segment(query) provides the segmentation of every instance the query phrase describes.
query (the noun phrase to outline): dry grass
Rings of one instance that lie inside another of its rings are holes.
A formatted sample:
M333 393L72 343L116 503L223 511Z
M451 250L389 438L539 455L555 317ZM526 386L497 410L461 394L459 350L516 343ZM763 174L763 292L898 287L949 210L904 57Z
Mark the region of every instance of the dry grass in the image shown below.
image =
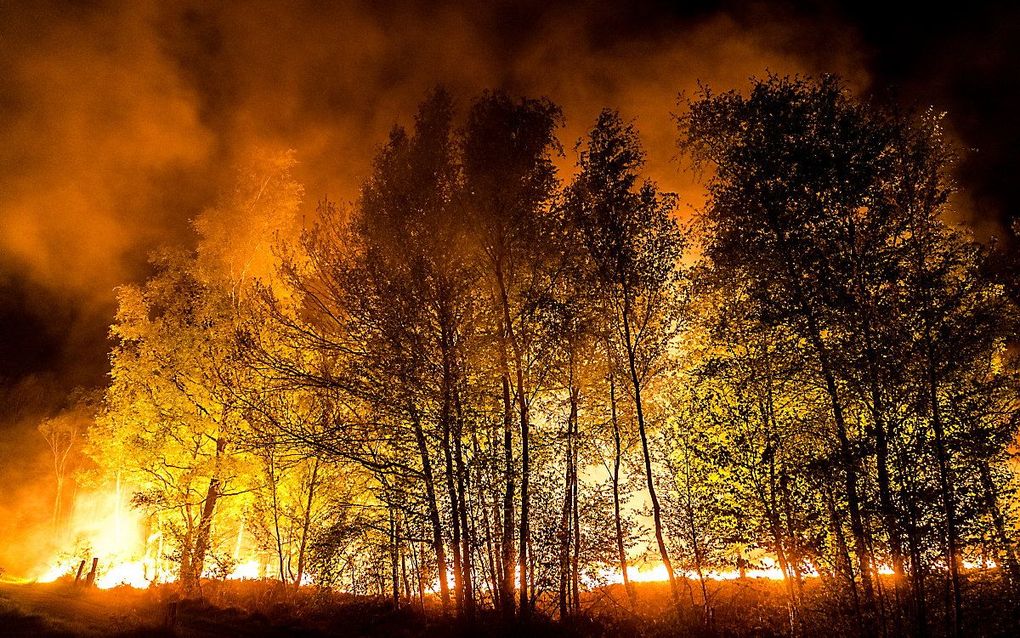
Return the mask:
M299 590L270 581L205 582L202 599L182 600L172 585L136 590L125 587L104 591L79 589L68 583L17 585L0 585L0 635L35 637L153 636L202 637L359 637L436 638L448 636L542 637L565 636L584 638L607 636L651 638L680 635L692 636L759 637L791 635L791 618L781 582L749 579L710 583L707 607L695 587L684 591L684 612L678 617L671 607L665 583L637 584L638 608L631 611L620 585L589 592L583 599L583 615L560 623L541 612L526 628L516 623L506 624L492 612L483 612L471 623L445 618L434 608L423 611L415 604L396 609L385 599L353 596L305 587ZM973 576L967 584L967 636L1020 636L1016 602L1004 592L997 577ZM830 637L859 634L859 624L849 602L831 594L819 581L806 584L803 609L797 625L798 635ZM930 598L932 619L929 636L943 636L938 583L934 583ZM899 635L908 629L887 616L888 635ZM171 630L165 626L169 604L176 603L178 615ZM540 603L542 610L552 607L550 599Z

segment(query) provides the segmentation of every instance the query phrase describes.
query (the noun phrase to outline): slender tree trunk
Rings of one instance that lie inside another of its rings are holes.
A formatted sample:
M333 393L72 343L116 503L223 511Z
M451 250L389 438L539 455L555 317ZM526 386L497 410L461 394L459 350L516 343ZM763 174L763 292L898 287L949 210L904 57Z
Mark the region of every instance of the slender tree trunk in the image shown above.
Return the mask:
M1011 539L1007 530L1006 522L1000 506L997 490L992 477L989 465L986 461L982 461L979 468L986 506L992 520L1000 555L1011 587L1015 590L1020 589L1020 565Z
M282 532L280 526L280 517L278 497L278 478L276 472L274 451L271 446L267 453L267 469L272 507L273 526L274 540L276 545L280 582L286 582L285 565L283 546Z
M690 461L691 454L690 443L685 436L680 443L683 454L683 469L682 474L683 486L677 485L675 479L678 473L677 468L669 461L669 470L674 479L674 484L682 500L682 514L686 528L687 537L692 550L695 572L698 577L699 586L702 597L702 606L701 621L707 625L710 619L707 592L707 587L704 569L704 554L695 513L694 493L692 488L693 480L693 474ZM744 562L742 556L739 561L741 578L744 578Z
M295 587L300 587L304 575L307 543L312 516L312 509L315 492L318 484L317 481L320 462L318 457L315 457L311 475L309 481L308 491L306 501L298 553L298 564L297 573L294 581Z
M573 372L570 373L571 381L568 385L570 405L567 424L564 478L564 495L560 525L560 572L559 595L560 617L564 620L569 614L569 610L577 608L575 603L577 584L576 572L579 535L577 500L577 465L576 450L578 407L578 391L573 382ZM573 558L570 556L573 544Z
M772 369L766 353L764 374L765 388L764 404L762 406L762 423L767 442L765 455L768 460L769 479L767 496L762 494L762 500L773 537L778 561L782 570L789 598L791 622L791 630L796 634L799 628L800 590L800 576L790 555L787 543L791 547L795 544L788 496L785 484L785 474L778 473L777 458L780 454L779 444L780 440L776 425ZM780 500L783 504L787 517L788 540L783 538L782 518L780 512Z
M449 383L448 355L445 351L446 346L444 338L442 404L440 418L440 425L442 429L444 459L445 463L445 475L452 533L452 541L455 595L458 612L464 611L464 593L463 570L461 548L461 522L459 512L459 504L455 482L452 433L452 404L451 389Z
M508 617L513 615L515 563L519 564L521 616L527 618L527 594L526 561L529 533L526 513L528 508L529 442L527 423L527 399L525 395L523 380L523 363L520 351L520 346L515 338L509 304L509 297L504 277L502 261L497 259L494 264L502 319L500 348L504 406L504 452L506 487L504 495L504 515L503 552L504 574L503 587L504 615ZM514 350L517 384L515 389L519 406L522 442L521 511L519 557L515 557L513 540L514 520L513 497L515 488L512 444L513 422L513 412L511 396L508 346Z
M527 570L528 554L530 543L530 494L530 441L528 408L523 377L523 361L518 353L517 358L517 390L520 415L521 441L521 501L520 534L518 544L520 548L520 610L522 618L527 619L530 614L530 607L528 594L529 582Z
M210 545L212 523L216 506L220 493L221 485L219 477L213 477L209 483L195 539L195 548L191 558L191 570L193 574L193 578L187 586L198 586L204 569L204 560Z
M423 614L425 610L425 598L424 543L419 543L419 548L416 553L413 541L411 544L412 558L412 567L416 574L417 578L417 586L418 598Z
M620 494L620 475L622 456L622 446L621 433L618 420L614 376L611 369L609 373L610 392L611 418L614 440L614 461L612 477L615 531L619 568L631 611L636 610L636 595L628 574L628 565L622 524Z
M55 492L52 524L54 539L59 539L63 531L62 526L65 483L67 474L68 459L73 445L75 434L69 434L66 440L57 432L51 432L44 435L53 455L53 463L55 474Z
M578 483L577 456L577 444L575 444L572 462L573 468L571 479L572 483L573 536L573 554L571 562L571 573L573 592L573 610L575 614L580 614L580 584L579 567L581 543L581 534ZM578 418L575 398L575 406L574 431L575 439L578 439Z
M389 508L390 552L391 599L394 608L399 608L400 604L399 557L399 529L394 505L390 504Z
M196 584L194 581L194 574L192 569L191 554L192 550L191 548L193 540L189 534L182 544L181 549L179 581L184 592L189 594L195 590Z
M462 546L461 551L462 574L464 612L469 618L474 615L475 607L473 584L473 559L472 555L473 547L471 528L469 524L467 492L469 475L464 459L463 442L464 417L459 392L455 385L453 389L456 415L456 430L454 434L454 451L456 464L458 509L460 520Z
M403 543L401 543L399 556L401 573L401 579L403 590L404 599L410 604L413 600L407 565L407 552ZM409 544L413 549L413 540Z
M954 636L960 636L962 629L962 600L959 567L959 541L956 516L955 498L949 457L939 403L938 388L934 373L930 369L928 383L929 399L931 403L931 421L933 429L943 513L945 518L946 532L945 557L949 575L953 629Z
M219 473L220 460L226 448L226 438L220 437L216 443L214 476L210 479L208 488L195 538L195 547L191 559L191 571L194 579L189 583L185 583L186 587L198 587L204 568L204 561L210 545L212 524L218 499L221 493L222 485Z
M450 609L450 598L444 538L436 493L435 480L430 455L419 416L416 409L411 405L409 411L422 464L429 518L432 530L434 551L436 553L441 602L444 613L448 613Z
M530 425L523 347L523 334L515 334L510 310L509 299L501 264L497 263L496 273L503 315L503 333L512 350L516 383L515 389L518 409L521 438L521 496L519 530L519 601L521 618L525 620L530 616L529 601L528 555L530 544Z
M864 596L866 619L866 624L870 623L876 609L874 591L871 580L872 562L861 510L861 502L858 490L858 482L856 462L849 436L839 392L828 358L827 351L822 341L820 332L812 314L808 313L808 321L813 344L819 361L827 394L830 400L840 452L840 456L844 471L845 487L851 530L854 540L854 550L857 560L860 579Z
M873 337L869 323L865 321L865 345L875 434L877 479L882 517L888 538L891 561L894 574L893 578L895 598L895 631L900 634L900 623L903 593L903 587L905 583L902 541L900 526L900 516L892 497L888 442L893 435L891 426L886 419L886 410L880 386L877 354L873 345Z
M479 501L478 508L481 512L484 531L485 552L483 564L483 572L488 571L487 581L494 608L497 610L501 609L501 576L497 567L496 554L493 539L494 535L492 521L489 514L490 505L485 493L487 487L483 473L483 465L478 465L476 469L476 483L478 487ZM474 454L476 458L482 458L482 450L476 432L471 435Z
M630 328L629 303L625 303L622 315L622 320L630 374L633 389L639 436L641 441L648 493L651 502L655 535L661 559L665 568L670 586L671 595L677 610L680 614L680 592L664 537L660 504L656 491L641 395L641 382L637 369L635 353L635 349Z
M482 503L480 508L482 513L485 537L485 543L487 564L489 575L488 584L493 600L493 605L496 610L501 609L502 602L500 598L501 588L501 577L497 568L493 540L493 529L489 514L489 507L488 503Z
M64 478L62 474L58 473L56 477L55 497L52 523L55 537L59 537L60 533L61 525L60 526L64 486Z
M501 599L505 617L512 617L516 612L515 593L515 575L516 555L514 543L515 518L514 505L515 484L513 454L513 411L508 373L506 372L504 359L504 372L502 380L504 407L503 440L505 486L503 494L502 535L501 543L502 559Z
M802 562L804 558L795 529L794 515L788 477L784 468L779 479L780 492L782 497L783 508L786 530L786 535L790 543L788 556L797 589L797 596L798 604L803 598L803 579L801 569Z
M826 503L829 513L834 538L836 542L837 564L842 566L840 571L847 580L855 613L860 619L861 609L858 590L853 567L843 528L843 522L836 507L834 495L828 486L824 486Z
M923 541L921 529L921 513L918 507L919 498L916 489L912 489L912 479L909 474L905 474L906 483L904 487L908 490L906 501L906 508L905 531L910 559L910 575L914 594L913 605L914 609L915 633L919 638L927 635L927 613L926 570L923 558ZM913 459L903 459L902 454L898 463L900 467L909 467Z
M559 590L558 594L559 614L561 620L565 620L569 614L569 598L571 529L570 524L572 492L572 473L573 469L572 456L574 407L571 395L571 406L567 424L566 441L564 456L564 490L558 534L559 538Z
M768 522L778 562L783 574L784 584L787 590L791 612L791 618L795 619L798 615L799 604L792 566L788 557L786 546L787 542L783 536L777 491L777 476L775 460L775 450L771 448L771 437L767 454L768 459L769 483L767 495L762 493L761 498L765 516Z
M875 609L874 593L871 581L872 563L865 531L858 488L857 467L847 428L840 395L816 314L810 305L801 284L801 278L795 266L797 262L792 256L786 263L788 277L792 285L796 302L807 325L808 332L807 337L815 352L830 403L839 445L841 465L844 471L845 488L851 528L854 539L854 549L857 559L866 606L866 630ZM786 253L790 254L786 236L781 232L776 232L779 243Z

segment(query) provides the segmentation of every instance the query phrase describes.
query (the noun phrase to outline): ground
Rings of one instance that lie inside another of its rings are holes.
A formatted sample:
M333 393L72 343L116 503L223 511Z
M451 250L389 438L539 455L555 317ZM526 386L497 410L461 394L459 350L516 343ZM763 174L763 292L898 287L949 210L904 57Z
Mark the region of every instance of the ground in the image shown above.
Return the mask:
M109 590L86 589L65 581L47 584L0 583L0 636L41 638L161 636L183 638L260 638L269 636L363 638L430 638L483 635L498 638L608 637L658 638L667 636L760 637L790 635L790 616L780 582L749 579L710 583L707 610L698 599L698 611L678 620L668 612L668 590L663 583L638 584L639 608L632 614L618 585L589 592L583 600L584 616L562 625L541 615L527 627L484 614L471 624L444 618L435 609L425 613L411 604L395 610L386 599L345 595L305 588L299 591L272 581L208 582L203 585L204 600L183 600L171 585L141 590L125 587ZM1003 595L997 579L972 579L968 584L966 636L1020 636L1015 603ZM805 604L798 626L798 635L834 637L858 632L859 624L844 603L828 595L823 587L813 584L805 587ZM943 635L941 617L932 609L929 632L932 637ZM897 636L908 628L887 622L887 635ZM935 608L938 595L937 582L930 601ZM169 621L170 609L176 609L176 617ZM685 600L694 591L684 590Z

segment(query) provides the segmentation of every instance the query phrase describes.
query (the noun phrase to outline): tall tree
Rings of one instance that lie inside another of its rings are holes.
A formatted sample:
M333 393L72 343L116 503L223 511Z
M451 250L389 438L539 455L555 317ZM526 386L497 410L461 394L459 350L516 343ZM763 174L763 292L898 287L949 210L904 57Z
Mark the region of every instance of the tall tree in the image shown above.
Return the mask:
M771 77L755 82L747 98L735 91L715 96L708 94L689 104L690 113L680 120L682 145L700 162L711 164L714 174L709 183L710 201L705 212L707 227L706 254L716 269L735 280L748 282L761 314L775 322L789 322L807 344L830 404L860 583L864 592L866 617L872 618L876 610L873 583L874 568L865 519L859 461L848 411L847 389L840 379L834 341L842 327L834 317L846 297L844 293L853 255L855 222L868 215L890 139L884 127L870 118L864 107L852 101L834 78L825 78L820 83Z
M667 572L674 601L679 605L679 588L667 546L655 481L648 433L647 398L643 394L667 364L670 346L679 328L682 295L680 261L685 240L674 217L675 197L660 192L650 180L639 184L639 171L645 160L633 125L624 123L617 112L605 110L600 115L588 138L579 163L580 171L568 189L566 206L592 263L592 280L598 288L601 305L611 327L611 344L618 356L617 363L625 372L634 406L644 462L646 483L659 553Z
M538 303L555 278L556 249L548 240L549 206L558 184L552 156L561 150L554 135L562 120L560 109L547 100L515 99L502 92L486 93L471 106L462 141L463 188L459 199L473 225L475 243L490 291L496 323L498 357L502 364L501 384L503 388L505 476L502 549L503 574L500 599L511 614L514 587L513 496L516 491L512 424L516 415L520 439L520 509L516 564L520 588L519 602L522 618L530 613L528 557L530 536L531 440L530 404L537 389L543 344L538 341Z

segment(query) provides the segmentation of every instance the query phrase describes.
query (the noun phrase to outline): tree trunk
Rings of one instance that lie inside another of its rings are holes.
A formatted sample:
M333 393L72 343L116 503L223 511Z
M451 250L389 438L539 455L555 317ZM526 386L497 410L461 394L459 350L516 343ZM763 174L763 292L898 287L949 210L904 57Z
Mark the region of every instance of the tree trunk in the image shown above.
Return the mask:
M518 544L520 548L520 610L522 618L527 619L530 614L530 607L528 593L528 578L527 567L530 536L530 514L529 499L530 482L529 417L523 377L523 362L521 356L517 354L517 384L518 404L520 412L521 444L521 501L520 532Z
M297 573L294 580L295 587L300 587L304 575L307 543L312 515L313 500L317 484L317 480L320 462L316 456L313 466L311 475L309 480L308 493L306 501L302 527L302 531L299 545Z
M781 492L786 529L786 535L790 545L788 556L797 589L798 602L803 599L803 580L801 570L802 561L804 557L801 551L799 541L795 529L794 516L791 496L789 486L789 479L784 468L780 476L779 483Z
M687 528L687 533L693 556L695 571L698 577L699 586L702 597L702 622L707 625L710 619L706 579L704 571L704 555L695 514L694 492L692 488L693 474L690 462L691 452L689 440L685 437L681 444L683 452L683 488L677 485L677 491L683 498L682 512ZM745 577L744 572L744 560L742 555L738 562L741 580ZM669 462L669 468L675 485L676 469L672 462Z
M854 538L854 549L857 559L866 606L865 631L870 629L868 625L875 609L874 594L871 581L872 562L869 550L861 511L856 464L846 425L844 413L833 370L830 363L827 349L823 341L821 328L815 312L811 306L801 284L801 277L795 265L796 260L791 253L785 234L776 230L777 238L783 251L791 257L786 262L787 275L793 288L795 300L807 325L808 332L806 336L814 349L830 402L839 445L841 463L844 473L846 495L852 533Z
M580 582L579 569L581 538L581 534L578 487L577 454L577 450L575 445L573 458L572 487L573 531L573 554L571 562L571 575L573 591L573 610L575 614L580 614ZM577 410L575 406L574 433L576 439L578 434Z
M219 497L221 485L219 477L214 477L210 480L195 538L195 547L191 557L190 571L192 576L188 583L185 583L187 591L198 586L204 570L204 560L210 545L212 523L215 511L215 507Z
M788 491L785 482L785 475L777 467L777 458L781 453L779 445L780 438L776 424L772 371L767 352L764 372L765 390L764 402L762 406L762 424L766 439L766 450L765 455L768 460L769 480L767 496L761 493L761 498L773 537L777 559L781 568L789 599L792 632L796 633L799 628L800 604L800 573L794 563L796 558L791 556L790 548L795 544ZM789 537L784 540L780 500L787 517L787 530Z
M861 619L861 607L852 563L843 528L843 523L835 504L834 496L831 489L827 486L823 486L824 493L832 527L833 537L836 542L836 564L841 567L840 571L848 582L854 610L859 619Z
M454 437L454 448L457 476L457 493L461 532L461 559L464 613L470 618L474 615L475 607L473 584L472 534L469 523L467 493L469 476L464 459L463 446L463 436L464 418L458 390L455 385L453 389L456 418Z
M836 429L841 461L844 472L845 487L851 530L854 540L854 550L857 560L860 579L864 596L866 629L873 618L875 610L875 599L871 578L872 562L864 525L859 494L856 463L845 420L842 404L834 375L829 362L827 351L822 341L820 330L811 311L805 307L812 343L818 358L827 394L829 398Z
M889 541L889 547L894 575L893 580L896 606L895 615L895 633L900 633L901 608L903 604L904 566L902 542L900 527L900 516L893 500L889 464L888 440L894 435L886 419L886 411L880 387L877 354L873 345L873 338L870 326L866 319L865 326L865 345L875 434L877 479L882 517Z
M572 473L573 469L572 458L574 407L572 403L568 418L564 462L564 490L558 534L560 543L559 552L559 589L558 593L559 615L561 620L565 620L569 616L570 551L571 535L570 518L572 510L571 504L572 496Z
M931 405L931 423L933 428L943 512L945 517L946 533L945 556L949 574L953 636L960 636L962 628L962 599L959 569L959 542L956 517L955 498L951 474L950 459L946 443L938 396L938 387L933 370L929 370L928 388Z
M614 442L614 461L612 479L615 532L619 566L625 591L632 611L636 610L636 595L628 574L628 565L622 525L620 494L620 473L622 457L622 446L621 435L617 413L617 406L615 392L615 382L613 374L610 369L609 378L610 388L611 420L613 428Z
M55 538L60 538L60 525L64 486L64 477L60 474L56 475L55 497L52 524Z
M529 516L530 498L530 425L522 339L524 335L515 335L510 311L509 298L501 263L497 262L496 273L503 318L503 336L509 343L513 354L514 372L516 379L516 395L521 437L521 497L519 531L519 582L520 590L519 599L521 619L527 619L530 613L528 590L528 555L530 544L530 520Z
M913 601L915 628L915 635L919 637L927 636L926 571L923 559L923 541L921 529L921 521L922 515L918 507L919 497L914 489L909 489L911 479L909 473L904 476L908 482L904 487L909 490L905 501L907 505L905 524L905 530L911 567L910 572L914 597ZM908 467L914 460L901 458L897 464L901 467Z
M285 563L282 534L280 526L280 517L278 497L278 479L275 467L275 461L274 450L271 446L267 451L267 470L269 481L269 489L271 497L274 539L276 546L278 562L279 576L281 582L286 582Z
M400 602L399 591L399 532L396 514L394 505L389 505L390 552L391 574L391 598L394 608L399 608Z
M503 441L505 486L503 496L502 534L501 545L502 552L501 587L500 597L503 607L504 616L508 618L513 616L516 610L515 593L515 573L516 555L514 543L515 518L514 505L515 488L513 454L513 411L508 374L504 368L502 383L504 406Z
M196 532L194 550L191 556L190 571L192 575L185 587L188 592L193 588L200 588L200 581L204 568L204 561L210 546L212 524L218 499L221 493L222 485L219 470L220 459L225 451L226 447L226 440L221 436L216 442L215 463L215 474L210 480L198 527Z
M464 609L464 589L461 547L461 523L458 497L455 483L454 460L454 444L452 438L453 417L452 392L452 373L447 335L444 330L441 342L443 374L442 374L440 426L442 431L443 451L445 466L445 476L452 534L452 548L453 552L455 597L458 613Z
M1014 591L1020 590L1020 565L1006 526L1006 522L999 504L997 490L993 480L989 466L986 461L981 461L980 469L981 482L987 508L993 523L1002 564L1006 567L1005 572Z
M519 563L521 615L527 617L527 593L526 560L529 532L527 527L529 452L528 445L527 406L523 383L523 363L519 345L514 334L502 261L496 260L494 264L501 312L500 350L504 404L504 456L506 475L506 489L504 495L504 517L503 552L504 574L503 584L504 616L513 616L515 562ZM511 395L508 345L514 350L517 384L515 389L519 403L522 443L522 456L520 546L519 560L515 561L513 540L514 520L513 498L514 492L514 473L512 449L513 413Z
M672 598L678 613L680 613L680 594L672 563L665 543L661 513L661 508L656 492L641 395L641 383L637 370L635 356L635 346L633 342L630 328L629 303L625 303L622 316L630 376L633 387L635 406L639 435L641 441L647 487L652 507L654 530L660 556L667 574Z
M783 574L784 585L786 586L791 612L791 617L795 619L798 615L799 604L793 571L790 561L787 554L786 542L783 536L777 491L777 482L775 459L775 450L771 449L766 453L768 457L769 483L768 495L762 495L762 502L765 516L769 524L777 559ZM771 439L768 447L771 447Z
M409 410L422 464L429 517L432 530L434 550L436 554L438 575L442 608L444 613L449 613L450 607L450 596L447 571L445 548L442 526L437 500L434 475L430 455L419 416L413 405L409 405Z
M497 610L502 609L501 592L502 587L500 574L497 565L493 539L494 534L492 522L489 512L490 505L485 494L481 491L486 484L484 478L482 464L476 467L476 481L480 491L479 496L479 509L482 515L482 523L484 530L485 552L483 567L488 569L487 583L493 600L493 607ZM481 458L482 450L476 434L472 431L472 439L473 451L476 458Z

